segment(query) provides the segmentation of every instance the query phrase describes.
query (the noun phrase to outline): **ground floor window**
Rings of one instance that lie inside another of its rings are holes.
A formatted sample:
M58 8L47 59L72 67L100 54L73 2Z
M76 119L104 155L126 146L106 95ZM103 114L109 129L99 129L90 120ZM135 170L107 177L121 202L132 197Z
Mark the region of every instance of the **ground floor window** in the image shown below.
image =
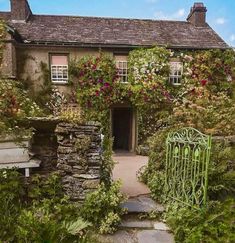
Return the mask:
M51 55L51 79L53 83L67 83L68 81L68 55L58 55L54 54L56 55Z

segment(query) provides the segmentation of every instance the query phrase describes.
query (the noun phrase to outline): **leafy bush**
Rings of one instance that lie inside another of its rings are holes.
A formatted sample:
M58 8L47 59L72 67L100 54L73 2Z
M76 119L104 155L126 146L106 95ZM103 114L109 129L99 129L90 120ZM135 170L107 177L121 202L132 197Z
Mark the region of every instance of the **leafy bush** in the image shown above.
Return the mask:
M92 224L81 218L79 208L76 204L72 204L64 197L61 189L60 178L56 173L51 175L47 178L44 176L37 175L32 177L31 182L28 186L24 182L24 178L17 172L13 170L2 170L0 173L0 204L1 202L0 212L1 216L0 221L0 240L8 242L85 242L88 237L87 233Z
M35 102L34 102L29 98L27 93L24 89L21 83L14 80L4 80L0 79L0 116L1 122L0 126L1 130L0 131L0 135L4 135L10 133L12 133L12 129L18 128L19 124L21 124L28 117L32 117L41 115L42 113L40 109ZM17 129L18 132L23 129Z
M120 182L113 182L108 188L103 184L100 185L97 190L93 192L87 196L83 206L81 209L81 213L82 217L92 223L97 228L100 233L113 233L121 220L121 215L125 214L125 210L120 207L120 204L125 200L124 196L120 192Z
M112 158L113 152L112 148L113 144L113 139L109 138L108 136L104 136L102 147L103 152L102 155L101 175L101 180L105 185L109 187L111 182L111 177L114 166L114 162Z
M161 201L164 199L164 195L163 192L165 180L165 175L164 171L158 171L155 173L148 179L147 184L151 192L152 198L156 200Z
M167 214L167 221L173 230L175 235L175 239L177 243L194 243L203 242L210 243L219 242L230 243L235 241L235 213L234 215L235 199L229 199L224 202L214 202L210 204L208 208L202 209L195 209L184 207L179 208L176 206L171 208Z
M235 196L235 146L227 141L220 142L215 140L213 143L211 157L210 166L209 170L208 195L210 200L222 200L229 196Z
M23 184L19 174L17 172L13 171L4 170L0 170L0 206L1 204L0 211L0 234L1 240L8 240L6 239L12 240L14 235L15 223L20 213L21 207L22 209L23 204L22 200L25 193L24 190Z
M37 206L31 208L27 210L27 209L22 210L17 222L16 233L16 240L19 242L80 242L80 238L84 235L85 231L91 224L85 221L79 217L73 221L59 221L56 217L56 215L50 212L43 204L39 207Z

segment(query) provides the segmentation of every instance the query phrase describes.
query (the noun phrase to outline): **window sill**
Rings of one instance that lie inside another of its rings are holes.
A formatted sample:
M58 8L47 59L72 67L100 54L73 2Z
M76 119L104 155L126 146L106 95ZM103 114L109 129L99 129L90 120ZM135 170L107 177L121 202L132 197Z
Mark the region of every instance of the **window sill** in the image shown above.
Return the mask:
M60 85L64 86L69 84L68 81L62 82L60 82L52 81L52 85L58 85L56 86Z

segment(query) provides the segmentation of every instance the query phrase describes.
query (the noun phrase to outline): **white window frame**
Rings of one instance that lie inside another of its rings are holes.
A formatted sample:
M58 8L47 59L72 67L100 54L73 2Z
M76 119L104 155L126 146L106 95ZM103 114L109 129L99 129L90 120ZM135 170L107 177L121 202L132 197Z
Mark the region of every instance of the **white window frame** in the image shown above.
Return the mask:
M63 84L69 83L68 82L69 78L68 77L68 65L52 65L51 63L51 79L52 83ZM52 56L66 56L68 63L68 55L56 54L51 54L51 58L52 60Z
M128 83L128 61L122 61L118 60L117 62L116 60L116 65L118 72L118 76L120 79L121 83ZM123 67L126 66L126 68Z
M183 85L182 84L183 67L183 63L179 61L171 61L170 64L170 70L169 81L172 85L177 86Z

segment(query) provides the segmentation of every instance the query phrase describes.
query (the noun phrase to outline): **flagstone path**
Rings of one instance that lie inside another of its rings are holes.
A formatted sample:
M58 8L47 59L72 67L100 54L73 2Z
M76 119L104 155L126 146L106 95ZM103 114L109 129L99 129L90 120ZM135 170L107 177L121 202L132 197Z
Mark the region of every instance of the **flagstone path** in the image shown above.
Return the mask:
M132 198L125 203L121 206L128 209L128 213L123 219L119 226L119 230L113 235L109 235L101 236L100 239L102 243L174 243L174 238L170 231L169 227L163 222L157 221L159 220L142 219L141 220L139 216L144 213L148 213L154 210L160 213L164 211L164 208L160 205L156 203L148 196L138 196L140 197Z
M100 242L105 243L174 243L174 238L170 231L169 227L165 223L158 220L151 220L147 218L141 218L140 216L154 211L160 214L164 211L164 207L154 201L150 197L150 191L146 185L139 182L136 175L138 170L148 162L148 157L144 156L138 156L133 153L123 152L118 151L114 154L113 158L116 162L113 174L113 179L116 180L121 179L122 183L121 191L128 196L129 199L121 206L127 209L128 214L124 216L119 226L119 230L113 235L104 235L100 236Z

